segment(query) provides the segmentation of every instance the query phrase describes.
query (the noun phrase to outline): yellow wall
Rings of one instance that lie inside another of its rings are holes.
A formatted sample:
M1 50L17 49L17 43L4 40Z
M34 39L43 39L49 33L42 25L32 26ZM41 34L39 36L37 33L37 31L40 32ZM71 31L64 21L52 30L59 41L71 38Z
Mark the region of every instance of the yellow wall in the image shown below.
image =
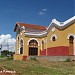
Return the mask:
M72 24L72 25L68 27L63 30L59 30L59 29L55 27L55 31L53 33L52 30L50 30L47 36L48 41L48 45L47 43L48 47L63 46L69 46L69 40L67 38L70 33L73 34L75 34L74 28L75 26L75 24ZM51 39L50 41L52 34L56 34L57 38L57 40L53 42Z
M13 55L14 60L22 60L23 57L22 54L14 54L14 57Z
M24 51L25 49L24 54L24 55L28 55L29 53L28 54L29 50L28 52L29 48L27 44L29 39L32 39L29 37L24 37L24 43L25 41L24 46ZM37 39L39 41L38 52L38 57L40 54L41 46L41 42L42 38L34 38ZM46 45L45 44L47 43L44 43L44 49L46 49ZM46 37L43 39L46 40Z
M24 32L26 31L21 31L23 32L19 32L21 33L17 35L16 40L17 40L16 43L16 52L15 50L16 54L19 54L19 49L18 42L19 44L18 38L19 36L19 40L22 39L23 39L24 43L24 49L23 47L24 50L22 55L28 56L29 52L28 54L29 50L28 52L29 48L27 44L29 39L32 39L29 37L25 37L25 36ZM46 37L42 38L34 38L37 39L39 41L38 52L38 57L40 55L41 45L41 40L44 40L44 49L46 49ZM21 34L22 34L22 35L21 36Z

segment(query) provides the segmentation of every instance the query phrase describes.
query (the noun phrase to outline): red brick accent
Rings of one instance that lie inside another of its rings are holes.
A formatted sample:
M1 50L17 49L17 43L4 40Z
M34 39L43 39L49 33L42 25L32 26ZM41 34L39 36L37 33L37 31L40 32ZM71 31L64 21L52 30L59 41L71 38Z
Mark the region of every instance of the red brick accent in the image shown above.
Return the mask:
M47 56L65 56L69 55L69 47L67 46L60 46L56 47L52 47L47 49ZM45 57L46 53L46 50L42 50L41 52L40 50L40 55L44 55Z
M54 47L46 49L48 50L47 53L48 51L47 55L50 56L64 56L69 55L69 47L65 46L57 46L59 47Z
M23 56L22 60L26 60L27 58L27 56Z
M46 56L46 49L42 50L40 50L40 55L42 56Z

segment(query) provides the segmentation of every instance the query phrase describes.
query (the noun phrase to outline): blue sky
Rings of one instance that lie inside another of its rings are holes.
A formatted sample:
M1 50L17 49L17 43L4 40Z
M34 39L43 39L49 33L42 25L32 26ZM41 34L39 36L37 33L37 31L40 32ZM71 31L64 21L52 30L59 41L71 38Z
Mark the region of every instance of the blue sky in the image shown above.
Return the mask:
M17 22L21 22L25 23L34 24L46 26L48 26L53 18L56 18L57 20L62 22L74 16L74 8L75 10L74 6L75 0L0 0L0 34L11 34L13 38L14 37L15 39L16 33L12 30L14 30L15 23Z

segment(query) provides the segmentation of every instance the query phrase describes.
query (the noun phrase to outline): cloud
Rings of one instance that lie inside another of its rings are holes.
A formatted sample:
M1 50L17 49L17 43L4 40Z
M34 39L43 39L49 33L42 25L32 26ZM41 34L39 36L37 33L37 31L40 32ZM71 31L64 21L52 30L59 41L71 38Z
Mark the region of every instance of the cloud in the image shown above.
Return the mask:
M47 13L47 9L41 9L41 12L40 10L38 14L41 15L45 15Z
M8 50L9 48L10 51L14 51L15 50L15 46L16 40L13 38L12 37L10 34L5 34L7 35L2 34L1 36L0 34L0 45L2 45L2 50Z
M47 10L48 9L43 9L41 10L46 12Z
M37 14L41 15L45 15L45 13L44 12L40 12Z

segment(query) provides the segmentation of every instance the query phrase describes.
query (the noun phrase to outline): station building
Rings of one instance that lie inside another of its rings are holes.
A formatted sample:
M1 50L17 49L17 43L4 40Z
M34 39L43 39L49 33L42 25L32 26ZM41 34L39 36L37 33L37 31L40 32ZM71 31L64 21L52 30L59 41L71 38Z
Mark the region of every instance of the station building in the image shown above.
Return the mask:
M75 16L69 19L64 22L60 22L55 19L54 18L48 27L44 26L41 26L32 24L28 24L17 22L16 23L16 24L14 28L14 32L16 32L16 48L14 56L14 60L19 60L26 59L28 55L29 56L74 56L75 54Z

